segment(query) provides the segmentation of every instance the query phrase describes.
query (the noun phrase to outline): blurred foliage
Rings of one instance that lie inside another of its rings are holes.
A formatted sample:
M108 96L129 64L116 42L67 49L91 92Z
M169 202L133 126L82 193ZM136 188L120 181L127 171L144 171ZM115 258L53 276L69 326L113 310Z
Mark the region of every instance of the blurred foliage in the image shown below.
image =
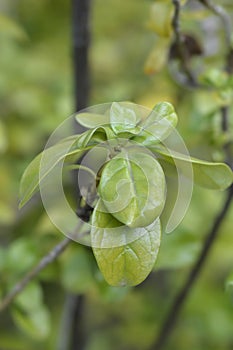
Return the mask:
M27 164L42 149L49 135L58 124L73 112L70 7L67 1L31 0L2 0L0 4L0 105L0 292L1 297L43 256L64 237L52 225L44 212L39 197L34 199L19 213L17 208L19 180ZM183 221L174 234L164 235L155 272L141 285L133 289L121 289L107 286L100 274L90 251L76 243L72 243L62 256L38 276L14 302L11 308L0 315L0 348L16 350L56 349L66 291L86 294L84 322L87 341L87 350L115 350L146 349L154 339L169 305L199 252L204 236L223 201L224 193L195 187L191 205ZM231 140L233 133L233 111L231 106L229 135L222 135L219 108L227 101L230 105L232 97L232 82L218 76L223 64L224 50L222 29L219 21L208 11L190 1L182 8L182 30L194 36L203 49L204 55L192 58L193 66L207 82L215 86L210 90L190 90L182 87L172 72L178 67L175 60L164 66L168 46L164 45L166 51L158 55L157 45L161 39L148 22L157 20L151 7L163 1L130 0L122 4L115 0L104 1L96 0L92 4L91 22L92 38L90 57L92 77L91 104L122 100L128 100L150 107L164 100L175 103L180 119L178 127L192 155L209 160L224 160L222 146L226 139ZM204 269L184 309L176 329L168 344L167 349L225 350L233 347L232 323L233 319L232 292L232 259L233 231L231 209ZM222 3L229 13L233 13L232 0L222 0L214 3ZM145 67L149 55L152 55L150 66ZM160 67L155 62L159 56Z

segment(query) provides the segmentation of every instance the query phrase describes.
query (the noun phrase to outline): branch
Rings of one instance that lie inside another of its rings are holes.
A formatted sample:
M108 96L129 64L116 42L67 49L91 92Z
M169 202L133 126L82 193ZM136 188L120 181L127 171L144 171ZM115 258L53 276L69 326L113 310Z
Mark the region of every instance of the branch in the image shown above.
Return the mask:
M74 93L75 107L76 111L82 110L82 109L87 107L88 103L90 86L90 76L88 58L88 54L90 39L89 22L90 8L90 4L91 0L72 0L72 31L73 57L74 79Z
M61 325L59 333L58 341L57 350L72 349L83 349L85 344L85 335L83 323L83 314L84 304L85 298L84 300L84 295L67 294L64 307ZM76 335L76 337L73 336L74 332Z
M74 79L74 96L76 111L79 111L87 107L90 93L90 72L88 58L90 39L90 32L89 27L91 4L91 0L72 0L72 40ZM63 313L61 325L60 338L61 341L58 345L58 350L69 349L84 349L85 339L83 316L84 312L83 311L85 299L83 295L78 295L67 293ZM90 214L90 208L88 204L82 208L80 205L81 195L79 187L77 184L77 172L73 172L75 193L78 205L77 210L77 215L84 220L88 221ZM74 127L78 133L79 133L85 130L84 126L79 125Z
M1 301L0 306L0 312L1 312L7 308L13 301L18 294L22 292L25 288L38 274L58 257L67 247L72 241L72 239L70 238L66 238L63 240L54 247L48 254L44 256L34 268L30 271L16 284L5 298ZM70 237L74 234L77 238L77 232L81 229L83 225L83 221L81 220L80 220L77 225L74 232L73 233Z
M0 305L0 312L1 312L9 306L17 295L24 290L24 289L44 268L51 263L64 251L71 241L68 237L58 244L45 256L41 259L39 263L20 280L12 289L9 293L2 301Z
M226 58L226 64L225 68L228 73L231 74L233 73L233 49L231 37L232 33L232 27L231 18L222 6L212 3L211 0L198 0L201 4L207 8L217 16L218 16L220 20L221 20L225 35L225 44L227 49Z
M171 334L178 319L183 306L192 289L193 286L202 269L210 251L216 239L223 221L228 213L233 199L233 186L232 184L228 191L224 204L216 217L209 232L208 232L201 251L183 286L178 293L166 317L156 341L152 346L151 349L156 350L162 349ZM229 49L228 53L226 56L225 69L229 74L233 73L233 50L231 46L231 22L228 15L220 6L212 4L209 0L198 0L204 5L221 18L225 29L226 44ZM224 106L219 110L221 111L222 121L221 127L224 134L229 130L229 107ZM226 142L223 148L225 152L226 161L232 168L232 156L229 142ZM174 18L174 28L176 21L176 16L179 16L179 11ZM172 0L178 6L179 1Z
M219 5L212 3L211 0L198 0L201 4L207 8L217 16L219 17L222 23L225 34L225 36L226 46L230 48L232 46L231 43L231 36L232 30L231 19L227 12L226 12L224 8Z
M156 350L160 350L164 346L170 335L178 318L182 308L191 290L196 279L200 273L205 261L212 246L216 238L222 223L224 219L229 211L230 207L233 197L233 184L229 189L223 206L219 213L216 217L204 243L203 247L199 256L196 262L183 286L175 298L175 299L167 316L159 334L159 336L155 344L152 345L151 349Z
M180 0L172 0L175 10L174 15L172 21L172 25L174 30L175 36L175 46L176 44L178 50L182 68L187 77L188 81L188 85L195 87L198 85L194 76L190 68L189 63L188 55L186 47L184 45L180 28L180 10L181 6L180 4Z
M229 127L229 108L226 106L224 106L220 109L221 113L221 124L222 132L226 134L228 133ZM223 146L224 151L225 151L226 158L226 162L232 169L233 167L233 161L231 151L231 141L227 140Z

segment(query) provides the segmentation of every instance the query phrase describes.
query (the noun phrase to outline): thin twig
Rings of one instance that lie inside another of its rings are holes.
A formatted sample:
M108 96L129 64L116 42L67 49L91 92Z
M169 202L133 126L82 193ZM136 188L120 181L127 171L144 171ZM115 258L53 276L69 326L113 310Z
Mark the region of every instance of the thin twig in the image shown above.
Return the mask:
M197 84L197 83L195 78L189 66L188 60L188 56L187 51L184 45L180 28L180 8L181 10L180 0L172 0L173 4L175 8L174 15L172 21L172 25L174 30L175 36L175 43L178 49L182 68L187 77L188 81L188 84L196 88Z
M226 56L226 62L225 69L229 74L233 74L233 52L232 37L231 39L232 33L232 27L231 18L222 6L215 4L210 0L198 0L201 4L207 8L217 16L218 16L222 23L223 28L225 35Z
M79 295L68 293L66 296L65 304L63 310L63 315L58 340L57 350L80 349L84 348L85 340L85 334L83 324L83 309L85 300L84 295ZM76 337L72 336L76 333Z
M223 134L225 134L228 139L228 135L227 135L229 128L229 108L226 106L224 106L220 108L221 114L221 126ZM223 149L225 153L226 158L226 162L229 166L233 168L233 161L231 151L231 141L227 139L223 146Z
M41 259L39 263L20 280L12 289L9 293L2 301L0 305L0 312L7 308L12 302L19 293L21 293L28 284L30 282L46 267L51 263L64 251L71 241L69 238L66 238L63 240L58 244L45 256Z
M88 55L89 57L90 33L89 25L90 21L91 0L72 0L72 41L74 77L74 98L76 110L77 112L88 106L90 90L90 73ZM58 345L58 349L64 350L84 349L84 345L86 341L85 337L83 317L84 312L83 310L85 297L82 295L76 295L67 293L66 300L64 307L60 334L61 344ZM89 219L92 208L86 203L85 207L79 205L81 202L81 195L77 180L78 173L77 171L73 173L74 179L74 187L76 194L76 199L78 204L77 213L79 217L86 221ZM85 130L80 124L75 126L76 131L80 133ZM81 163L81 158L78 162Z
M229 49L232 46L231 43L232 26L230 17L223 7L219 5L212 3L212 1L210 0L198 0L201 4L207 8L217 16L219 17L222 22L223 27L225 35L226 45Z
M220 228L230 208L233 198L233 184L229 189L224 203L219 213L216 217L210 230L206 237L201 251L191 271L182 287L175 298L162 326L156 342L152 345L151 350L158 350L162 349L171 334L178 319L183 306L191 290L205 263L211 248L217 237ZM224 24L226 40L226 45L228 49L228 53L226 56L226 62L225 69L230 75L233 71L233 51L231 45L231 23L228 15L220 6L212 4L209 0L198 0L204 5L220 17ZM229 108L225 106L220 109L222 120L221 128L223 133L227 133L229 128ZM226 162L232 167L232 155L230 149L229 143L226 143L223 147L226 157Z
M226 199L222 208L219 213L216 217L204 243L203 247L199 256L196 262L183 286L177 295L172 305L159 334L159 336L155 344L151 346L151 350L160 350L164 346L170 335L178 318L182 308L192 288L195 281L200 273L201 270L212 246L216 238L222 223L224 219L229 211L230 207L233 197L233 186L231 186L228 191Z

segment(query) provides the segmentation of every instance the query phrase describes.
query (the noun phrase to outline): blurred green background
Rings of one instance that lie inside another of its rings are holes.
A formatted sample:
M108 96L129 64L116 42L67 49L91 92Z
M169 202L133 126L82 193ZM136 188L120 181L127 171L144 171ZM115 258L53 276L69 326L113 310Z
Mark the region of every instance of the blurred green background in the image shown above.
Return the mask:
M4 296L25 273L64 236L51 225L38 196L21 211L17 210L19 182L25 167L44 146L51 132L74 111L71 29L71 9L69 1L57 0L0 0L0 262L0 297ZM180 226L170 235L164 234L158 260L153 272L144 283L133 289L109 287L103 280L90 251L73 242L64 253L35 279L15 301L9 309L0 315L0 350L58 349L66 292L85 294L83 325L86 342L85 350L146 350L154 340L174 296L184 280L200 250L204 237L224 199L224 193L211 191L195 186L192 201L187 214ZM224 160L219 109L223 103L222 98L216 91L193 90L182 87L171 74L172 69L165 65L157 74L149 74L145 66L151 51L157 48L158 36L149 28L148 21L157 21L152 15L152 6L156 1L129 0L124 2L113 0L93 0L91 7L91 45L90 50L91 90L90 105L114 101L127 100L150 107L160 101L169 101L175 105L179 116L178 129L183 136L191 154L207 160ZM204 268L186 303L175 329L166 347L167 350L225 350L233 348L233 309L230 284L225 286L233 270L233 208L231 208ZM223 34L218 20L200 7L190 9L186 5L182 18L182 29L194 34L204 50L204 57L195 60L193 64L201 72L210 66L221 68L224 52L222 41ZM229 13L233 13L233 3L226 1L221 1ZM151 71L157 71L156 60L152 64ZM231 134L233 129L233 116L231 112Z

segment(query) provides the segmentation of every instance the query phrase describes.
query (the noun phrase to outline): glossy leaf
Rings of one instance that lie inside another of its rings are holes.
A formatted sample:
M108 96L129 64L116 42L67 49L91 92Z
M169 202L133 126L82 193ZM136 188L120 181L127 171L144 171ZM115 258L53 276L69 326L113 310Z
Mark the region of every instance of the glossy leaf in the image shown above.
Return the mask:
M22 208L39 189L39 185L46 177L49 173L59 162L64 160L69 161L77 161L83 154L86 150L106 140L114 137L114 134L110 127L97 127L97 128L89 130L80 135L73 135L62 140L53 146L46 149L35 158L29 165L26 169L21 179L20 190L20 202L19 207ZM41 170L41 163L43 157L43 167Z
M97 114L85 112L83 113L78 113L75 117L78 123L85 127L90 128L94 128L108 124L110 124L110 116L106 114Z
M75 156L76 160L84 153L85 149L79 149L69 150L73 143L73 140L69 138L70 139L60 142L53 146L45 150L36 157L28 166L24 172L21 179L20 188L20 201L19 208L23 207L30 199L39 189L39 185L41 181L45 179L48 174L58 163L66 158ZM46 165L44 161L43 164L47 166L42 169L42 173L40 175L40 169L42 157L46 157Z
M189 157L174 151L170 150L170 153L164 146L155 146L150 148L151 151L159 153L162 157L162 160L164 160L175 167L174 159L178 160L177 165L185 174L185 165L191 162L193 167L194 179L195 183L206 188L218 190L224 190L232 184L233 180L233 173L231 169L227 165L223 163L214 163L201 160ZM175 172L177 170L174 168Z
M162 169L159 163L149 154L144 152L137 148L133 148L124 150L107 163L102 172L98 190L101 198L108 211L118 220L131 227L146 226L150 224L161 214L165 200L165 177Z
M135 134L139 132L139 129L137 128L136 127L140 120L141 119L134 109L134 104L130 104L125 102L120 102L122 103L113 102L110 111L110 120L111 126L115 133L118 134L124 132L130 131L131 133Z
M115 138L115 136L113 132L109 126L100 126L102 127L97 127L93 129L87 130L86 132L82 133L78 139L76 144L78 148L83 148L87 146L92 145L92 146L110 139Z
M173 130L176 126L178 120L174 108L170 103L166 102L161 102L156 105L151 112L144 122L140 124L142 131L137 136L133 138L134 141L142 144L146 146L152 145L156 143L160 142L166 138Z
M160 236L161 232L159 219L156 219L153 223L146 227L136 228L131 228L127 226L124 226L110 214L106 212L102 212L103 204L99 201L94 210L92 218L92 222L91 235L93 251L100 269L108 283L113 286L133 286L142 282L148 275L152 269L156 260L160 243Z

